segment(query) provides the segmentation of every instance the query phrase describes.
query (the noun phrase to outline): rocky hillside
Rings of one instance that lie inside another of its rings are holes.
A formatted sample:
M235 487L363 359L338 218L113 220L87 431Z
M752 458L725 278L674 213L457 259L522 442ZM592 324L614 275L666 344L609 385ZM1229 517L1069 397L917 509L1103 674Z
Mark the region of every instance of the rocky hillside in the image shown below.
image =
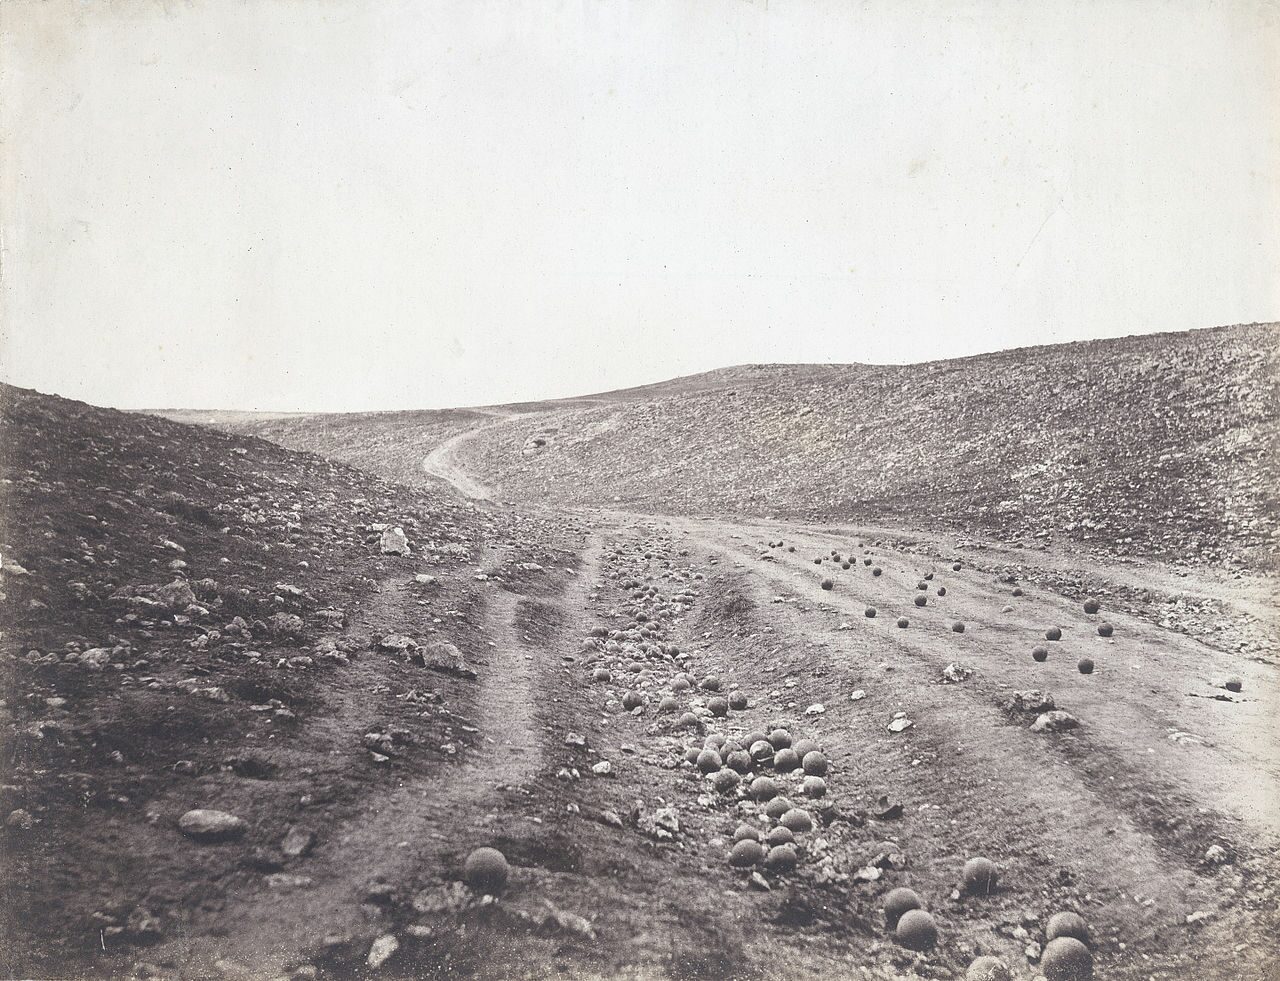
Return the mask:
M1106 553L1161 556L1185 562L1271 564L1280 545L1275 519L1280 491L1280 351L1277 325L1260 325L1030 348L958 360L899 366L755 366L717 374L712 389L630 399L519 418L485 430L459 448L459 461L511 498L673 512L773 515L826 521L893 522L977 530L1028 543L1066 538Z
M499 541L533 564L567 561L542 550L529 531L450 499L267 442L0 386L0 741L5 747L0 782L0 972L5 977L123 976L138 950L190 932L237 891L285 888L299 877L290 869L318 833L385 785L395 787L404 766L426 773L465 758L475 729L458 723L475 698L464 672L425 670L385 651L391 597L428 617L429 628L463 654L486 647L471 565L482 548Z

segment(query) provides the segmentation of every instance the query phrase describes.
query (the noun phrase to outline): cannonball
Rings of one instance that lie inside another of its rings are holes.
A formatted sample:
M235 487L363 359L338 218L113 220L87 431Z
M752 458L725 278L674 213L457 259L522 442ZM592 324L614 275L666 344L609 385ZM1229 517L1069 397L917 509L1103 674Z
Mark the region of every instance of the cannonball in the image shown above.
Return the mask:
M782 825L778 825L771 829L766 837L766 844L770 847L774 847L785 844L790 844L794 842L794 832L790 829Z
M897 621L897 626L900 628L905 628L909 627L909 620L905 617L900 617Z
M774 820L780 819L784 814L792 809L793 805L786 797L778 795L769 800L766 806L765 812L768 817Z
M934 577L934 572L927 572L923 578L927 581L932 581Z
M667 695L660 700L658 707L659 713L672 713L679 710L680 704L678 700L673 696Z
M958 621L953 623L951 628L953 632L959 633L963 633L965 630L965 623Z
M748 824L741 824L736 829L733 838L734 843L744 840L759 841L761 836L758 829Z
M756 801L767 802L777 797L779 793L778 785L772 778L765 776L759 776L754 779L750 786L751 795Z
M924 591L928 590L928 582L922 580L917 583L917 590Z
M1084 612L1091 615L1096 614L1100 611L1100 601L1093 597L1089 597L1084 601L1083 606Z
M1092 674L1095 668L1095 664L1093 660L1087 657L1083 657L1078 662L1077 666L1080 673L1087 675Z
M464 864L463 879L470 888L478 893L493 894L501 890L507 881L509 873L509 867L504 855L497 849L490 847L482 847L474 850L469 854Z
M872 558L863 558L864 566L872 566L873 562Z
M947 594L947 590L945 586L939 586L936 591L936 592L939 597L943 597Z
M926 606L927 602L927 596L923 595L917 595L914 599L914 604L918 607L922 608Z
M1032 650L1032 657L1037 662L1043 662L1047 660L1048 654L1048 649L1041 645L1037 645Z
M696 765L703 774L716 772L722 768L722 760L718 752L712 749L704 749L697 755Z
M677 675L670 684L673 691L678 692L688 691L691 687L690 681L682 675Z
M819 799L825 796L827 789L826 781L821 776L806 776L803 781L802 786L802 791L804 795L813 799Z
M768 740L772 745L775 750L786 748L791 746L792 742L792 737L789 731L782 728L777 728L769 735Z
M779 821L780 825L796 833L804 833L813 829L813 820L808 811L802 808L793 808L783 814Z
M704 747L718 751L728 742L727 738L723 733L709 733L704 740Z
M874 577L878 577L882 575L883 569L877 566L872 568L872 574Z
M773 759L773 765L776 770L781 773L786 773L796 769L801 765L800 759L794 750L787 748L783 748L775 753Z
M794 742L790 748L793 749L802 760L809 752L818 751L822 748L815 740L805 737Z
M735 711L742 711L748 709L748 698L745 693L738 691L733 691L728 698L728 704L729 708Z
M767 869L777 872L785 872L794 869L798 860L797 854L793 846L789 844L782 844L770 849L765 858L764 863Z
M629 711L634 710L644 704L644 697L634 690L628 690L624 695L622 701L623 708Z
M1024 595L1024 591L1020 588L1015 588L1012 592L1013 597L1020 597Z
M877 612L875 607L869 606L864 610L864 615L868 618L874 618Z
M729 854L728 859L730 865L737 868L747 868L755 865L765 856L764 848L758 841L750 839L741 839L734 844Z
M1114 632L1114 627L1109 623L1103 623L1098 625L1097 630L1098 635L1102 637L1111 637Z
M719 677L714 675L708 675L701 683L702 689L714 692L718 692L721 687L721 681Z
M699 728L702 724L700 718L695 714L691 712L686 712L681 715L677 721L677 726L681 728Z
M961 571L962 567L961 563L957 562L952 565L952 571L958 572Z
M688 762L696 766L698 761L699 756L703 750L697 747L690 747L684 751L684 759Z
M774 746L767 740L757 740L750 745L749 754L757 763L766 763L773 759L774 753Z
M1060 937L1072 937L1087 945L1089 941L1087 925L1082 916L1074 912L1064 911L1053 914L1050 918L1046 927L1046 939L1051 941Z
M738 787L741 778L738 773L730 769L722 769L714 773L711 780L712 786L718 793L725 794L730 793Z
M888 928L894 928L903 914L910 910L923 908L923 904L918 894L912 889L905 887L898 887L891 890L886 896L884 901L883 910Z
M822 777L826 775L828 768L828 763L826 757L821 751L814 750L805 754L802 758L802 767L805 773L809 775Z
M1004 962L995 957L988 955L978 957L972 962L966 972L965 977L966 981L1013 981L1013 975Z
M1045 639L1051 641L1060 641L1062 636L1062 632L1060 628L1056 627L1052 627L1045 631Z
M828 578L821 581L821 588L825 591L830 591L834 589L834 581Z
M720 717L728 716L729 706L727 699L720 697L713 697L707 701L707 708L713 716Z
M593 680L597 682L608 682L612 680L612 674L608 669L602 668L598 668L593 671Z
M965 893L984 895L995 891L998 878L998 870L995 864L985 857L975 857L968 860L963 867L962 878L962 883Z
M758 730L753 730L740 737L738 741L745 747L749 748L759 741L767 741L768 738L766 734Z
M895 931L895 939L898 944L911 950L926 951L930 949L936 944L938 937L937 927L932 916L922 909L912 909L907 911L899 918Z
M1089 981L1093 976L1093 967L1092 956L1088 948L1077 938L1063 936L1050 941L1046 944L1041 959L1040 968L1047 981Z
M754 768L753 762L749 754L745 751L740 749L732 752L725 758L725 765L730 769L741 775L745 775L751 772Z

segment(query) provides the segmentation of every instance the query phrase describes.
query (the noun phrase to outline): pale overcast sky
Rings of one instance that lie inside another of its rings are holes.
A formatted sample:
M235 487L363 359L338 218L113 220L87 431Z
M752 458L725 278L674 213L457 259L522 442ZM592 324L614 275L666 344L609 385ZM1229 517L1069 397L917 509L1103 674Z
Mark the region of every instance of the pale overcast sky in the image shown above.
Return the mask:
M529 2L350 0L4 0L3 23L3 379L18 384L117 407L324 409L436 407L588 393L741 362L917 361L1030 344L1280 318L1280 6L1267 0L1168 1L728 0Z

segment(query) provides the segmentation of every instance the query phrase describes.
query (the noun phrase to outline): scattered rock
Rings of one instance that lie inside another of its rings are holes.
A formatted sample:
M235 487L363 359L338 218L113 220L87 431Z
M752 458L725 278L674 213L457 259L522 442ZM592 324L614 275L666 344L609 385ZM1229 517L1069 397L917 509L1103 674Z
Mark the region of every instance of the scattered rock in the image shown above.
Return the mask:
M1009 705L1010 709L1020 712L1038 714L1055 710L1055 704L1052 695L1036 689L1029 690L1017 690L1013 692Z
M314 843L315 837L312 832L295 825L287 833L281 843L280 848L281 852L287 856L293 858L305 856L311 849Z
M392 934L384 934L376 939L371 946L366 959L366 963L369 968L376 970L380 968L399 950L400 944L397 938Z
M410 542L401 527L393 527L383 531L380 540L380 549L383 554L390 554L408 556L411 552Z
M242 819L224 811L213 809L192 809L183 814L178 823L180 831L187 836L203 842L211 842L241 837L247 829L247 824Z
M1080 725L1079 720L1068 712L1061 710L1054 710L1040 715L1030 728L1034 732L1058 732L1076 728Z

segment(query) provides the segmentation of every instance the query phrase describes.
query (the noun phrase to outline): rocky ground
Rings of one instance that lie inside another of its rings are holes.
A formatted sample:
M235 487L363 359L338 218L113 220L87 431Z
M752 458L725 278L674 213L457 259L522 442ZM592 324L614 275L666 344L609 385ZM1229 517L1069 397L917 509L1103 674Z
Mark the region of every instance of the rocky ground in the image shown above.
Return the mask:
M1249 566L1162 560L1156 530L1129 535L1141 549L1087 552L1067 536L1027 537L1016 526L894 521L852 510L838 519L746 518L711 487L695 515L644 515L604 487L520 506L474 499L512 491L511 465L479 467L507 439L524 466L557 453L556 420L600 413L642 420L637 400L673 400L676 415L710 386L742 398L741 371L564 406L527 406L424 416L413 440L393 413L321 424L314 416L270 421L273 438L326 453L290 451L266 441L4 389L3 527L0 532L6 758L2 970L6 976L256 978L396 977L873 978L1273 979L1280 896L1275 591L1264 564L1270 525L1214 539ZM1252 457L1229 458L1238 486L1260 487ZM477 848L499 849L491 867L467 860Z

